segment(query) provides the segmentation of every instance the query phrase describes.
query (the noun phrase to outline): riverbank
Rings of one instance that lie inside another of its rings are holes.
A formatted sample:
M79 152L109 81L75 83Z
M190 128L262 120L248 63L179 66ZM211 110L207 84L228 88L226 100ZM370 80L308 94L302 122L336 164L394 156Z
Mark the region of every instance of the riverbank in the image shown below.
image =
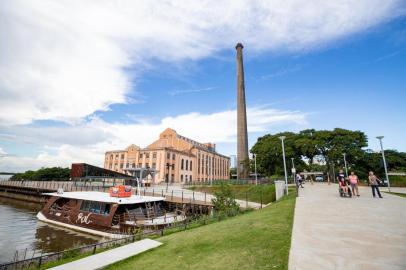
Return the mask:
M287 269L288 262L295 202L294 194L292 194L265 208L219 222L158 238L164 245L154 250L109 266L107 269L182 269Z

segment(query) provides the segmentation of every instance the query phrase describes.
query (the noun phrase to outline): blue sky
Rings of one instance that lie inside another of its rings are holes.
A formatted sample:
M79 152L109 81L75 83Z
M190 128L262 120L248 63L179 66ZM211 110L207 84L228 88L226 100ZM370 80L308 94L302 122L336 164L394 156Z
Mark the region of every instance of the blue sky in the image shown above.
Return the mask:
M216 142L218 151L227 155L235 155L235 112L236 80L235 43L242 41L243 46L250 147L254 144L258 136L283 131L297 131L308 128L323 129L344 128L364 131L369 139L369 149L378 150L376 135L385 135L384 147L406 152L406 126L402 118L406 115L406 29L405 4L400 1L336 1L334 5L313 0L300 9L291 10L282 3L274 2L268 5L254 1L248 5L255 5L237 23L234 17L246 9L247 2L242 1L240 7L233 8L218 21L218 13L206 6L180 6L174 3L159 8L148 2L135 8L129 1L123 9L100 5L89 15L81 12L86 9L62 1L56 3L45 1L39 7L26 5L23 9L15 2L0 6L0 13L5 15L6 26L0 47L0 71L4 71L0 82L0 170L19 171L47 166L65 166L78 161L102 165L104 151L125 147L132 142L144 147L155 140L164 128L171 127L184 135L203 142L209 141ZM32 32L32 43L28 44L24 41ZM292 15L287 18L275 11L282 11ZM144 15L150 22L142 27L137 25L145 21ZM109 18L111 23L105 24L101 18ZM174 15L166 19L162 14ZM150 9L157 13L155 18Z

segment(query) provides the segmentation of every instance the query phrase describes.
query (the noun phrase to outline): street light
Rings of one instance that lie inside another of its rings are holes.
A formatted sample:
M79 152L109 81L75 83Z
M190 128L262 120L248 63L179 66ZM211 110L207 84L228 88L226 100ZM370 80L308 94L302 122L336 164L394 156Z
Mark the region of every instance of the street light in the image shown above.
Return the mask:
M390 193L390 184L388 174L386 161L385 157L384 152L382 141L382 138L383 140L384 136L377 136L376 138L380 141L380 145L381 149L382 157L384 165L385 173L388 184L388 190Z
M296 178L296 169L294 163L294 158L291 158L292 164L292 179L294 184L295 182L296 190L296 196L300 195L299 194L299 184Z
M348 171L346 159L346 153L343 153L344 163L346 172L346 176L348 179Z
M285 157L284 140L287 137L285 136L280 136L279 139L281 140L282 146L283 159L284 167L285 179L286 195L288 195L288 191L287 176L286 162Z
M258 183L257 176L257 166L256 159L256 155L257 154L253 153L254 162L255 176L255 185L259 184Z

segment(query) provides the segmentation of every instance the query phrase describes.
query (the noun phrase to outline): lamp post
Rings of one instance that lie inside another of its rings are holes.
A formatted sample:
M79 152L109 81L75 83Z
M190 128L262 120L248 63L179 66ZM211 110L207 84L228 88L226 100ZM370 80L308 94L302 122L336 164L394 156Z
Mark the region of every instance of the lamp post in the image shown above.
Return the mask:
M346 172L346 176L348 179L348 171L346 159L346 153L343 153L344 163Z
M383 147L382 140L385 137L383 136L377 136L376 138L379 140L381 149L382 156L384 168L385 170L386 179L388 183L388 190L390 193L390 184L388 174L386 161Z
M169 178L169 169L171 165L169 164L171 163L166 163L167 173L166 177L166 181L167 185L166 190L168 193Z
M292 164L292 179L294 184L295 182L296 190L296 194L297 198L299 194L299 184L297 180L295 174L296 176L296 169L294 163L294 158L291 158Z
M287 176L286 161L285 157L284 140L287 137L285 136L280 136L279 138L281 141L282 145L283 161L284 166L285 180L286 195L288 195L288 191Z
M253 153L254 163L255 177L255 185L259 184L258 183L257 174L257 166L256 159L256 155L257 154Z

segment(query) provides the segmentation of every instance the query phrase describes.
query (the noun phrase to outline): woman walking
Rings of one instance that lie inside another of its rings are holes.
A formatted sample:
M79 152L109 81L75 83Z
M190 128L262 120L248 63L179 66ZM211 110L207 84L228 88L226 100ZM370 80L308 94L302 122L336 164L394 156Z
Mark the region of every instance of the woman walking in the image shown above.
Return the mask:
M349 180L353 195L360 196L359 193L358 188L358 184L359 180L357 175L353 172L355 171L351 171L351 173L349 177Z
M378 183L379 180L375 174L371 171L369 173L369 178L368 176L370 187L371 185L373 197L375 197L375 189L378 195L380 199L381 198L382 198L381 194L379 190Z

